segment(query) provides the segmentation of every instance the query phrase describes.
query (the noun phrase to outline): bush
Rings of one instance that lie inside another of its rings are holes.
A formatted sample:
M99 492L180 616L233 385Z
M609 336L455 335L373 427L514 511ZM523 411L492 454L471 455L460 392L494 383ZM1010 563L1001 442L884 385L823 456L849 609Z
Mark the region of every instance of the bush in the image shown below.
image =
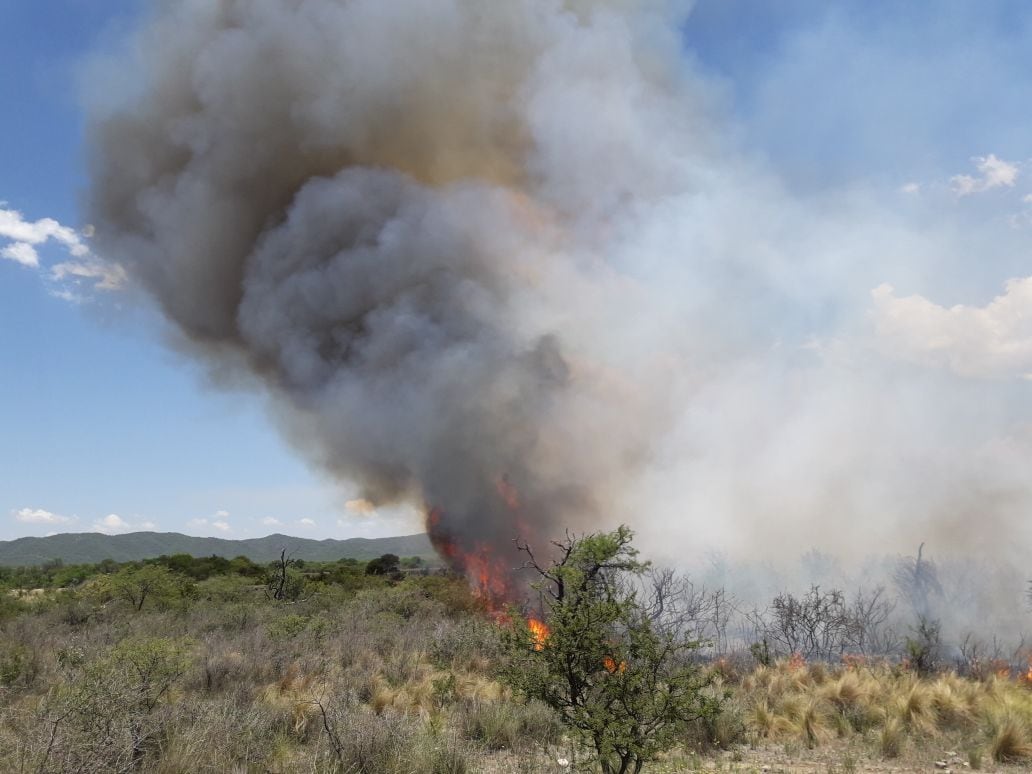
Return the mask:
M164 606L191 598L195 595L195 587L189 579L162 566L154 564L140 567L128 566L115 573L97 578L90 586L90 593L98 600L118 599L129 603L137 613L150 601Z
M71 681L58 686L43 703L39 725L52 739L34 766L38 771L120 771L139 767L160 737L163 726L171 716L160 704L189 667L189 643L163 638L133 638L119 643L106 655L90 661L74 658L67 662L77 672Z
M284 616L273 622L269 625L268 630L271 637L282 639L287 639L295 636L305 630L311 617L304 615L290 614Z
M373 575L386 575L391 576L400 574L400 569L399 565L400 561L399 557L393 554L385 554L368 562L365 570L366 574Z
M562 721L596 754L604 774L640 770L642 765L685 738L694 722L718 715L721 700L711 690L713 676L702 671L690 659L700 644L684 636L674 621L675 609L668 607L668 618L644 608L635 581L647 568L630 544L633 533L625 526L616 531L569 539L559 547L561 558L547 567L539 565L529 547L523 546L542 581L537 586L546 605L544 621L533 628L521 618L505 637L512 660L502 672L508 683L521 694L541 701L558 712Z
M0 652L0 685L11 686L19 682L27 684L34 680L39 671L39 665L36 654L30 652L24 645L16 645L3 648Z
M458 722L464 736L469 740L476 741L491 750L519 750L538 745L549 745L555 743L561 735L562 727L557 715L549 708L539 702L521 704L505 701L485 701L473 700L463 702L459 709Z
M408 771L428 772L428 774L465 774L470 770L467 749L456 739L450 735L428 732L415 720L388 710L381 715L375 715L345 699L330 706L319 705L319 714L334 755L345 772L361 772L365 774L395 774Z

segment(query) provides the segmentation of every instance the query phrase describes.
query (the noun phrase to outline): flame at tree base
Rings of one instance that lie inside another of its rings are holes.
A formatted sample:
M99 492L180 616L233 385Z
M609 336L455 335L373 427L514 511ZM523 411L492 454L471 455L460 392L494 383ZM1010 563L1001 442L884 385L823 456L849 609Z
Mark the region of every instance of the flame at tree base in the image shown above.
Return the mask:
M514 601L514 584L511 568L498 557L493 547L485 541L459 538L449 530L442 509L432 507L427 514L427 531L432 544L439 555L447 561L452 570L468 578L473 594L495 612L500 611L505 604Z
M451 569L467 578L473 593L485 606L486 610L501 624L513 623L504 607L519 601L521 587L515 576L514 561L505 561L488 542L465 535L457 535L450 530L444 511L435 507L427 510L427 531L432 544L439 555L449 563ZM530 647L538 653L547 647L551 633L549 626L542 620L532 615L526 619ZM604 656L600 667L611 675L621 674L627 671L627 661L618 661L611 656ZM505 479L498 489L509 508L518 508L518 496ZM516 532L522 538L522 529ZM516 519L518 528L522 526Z
M427 531L433 546L440 556L447 561L452 570L466 577L475 596L498 623L512 623L505 606L521 601L522 586L515 577L516 556L502 558L490 543L467 536L456 535L449 527L444 510L435 507L428 510L426 519ZM531 616L526 619L534 651L542 651L550 634L549 627L538 618ZM515 489L503 478L497 490L511 510L518 508L519 501ZM523 525L515 518L516 535L523 537Z

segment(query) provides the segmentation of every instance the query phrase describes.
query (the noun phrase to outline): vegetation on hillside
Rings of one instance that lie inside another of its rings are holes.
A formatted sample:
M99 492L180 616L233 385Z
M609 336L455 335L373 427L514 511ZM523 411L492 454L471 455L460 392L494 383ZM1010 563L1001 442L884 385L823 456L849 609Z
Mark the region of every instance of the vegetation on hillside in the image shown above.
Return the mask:
M294 557L314 561L332 561L342 556L367 561L385 553L434 559L435 554L426 534L379 538L354 538L343 540L319 540L282 535L236 540L224 538L191 536L175 533L134 532L120 535L110 535L98 533L66 533L41 537L26 537L8 541L0 541L0 566L15 567L60 562L67 564L94 564L106 559L122 562L149 559L165 554L187 554L195 556L245 556L256 562L266 562L274 560L284 548Z

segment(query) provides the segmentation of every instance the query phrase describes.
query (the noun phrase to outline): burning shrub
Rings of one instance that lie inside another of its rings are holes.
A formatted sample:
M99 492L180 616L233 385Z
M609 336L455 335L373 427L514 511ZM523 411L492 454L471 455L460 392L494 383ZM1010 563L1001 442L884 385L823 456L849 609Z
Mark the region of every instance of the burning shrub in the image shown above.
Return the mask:
M636 582L647 568L630 544L633 533L625 526L613 532L568 539L559 546L562 557L546 567L539 564L528 546L520 546L528 555L530 565L542 576L538 588L545 602L545 622L516 623L506 635L512 660L503 673L508 683L522 694L537 699L556 710L563 722L597 753L604 774L639 770L644 763L686 738L694 721L716 717L721 704L712 688L713 676L700 670L691 660L700 643L684 636L674 624L676 610L643 605Z

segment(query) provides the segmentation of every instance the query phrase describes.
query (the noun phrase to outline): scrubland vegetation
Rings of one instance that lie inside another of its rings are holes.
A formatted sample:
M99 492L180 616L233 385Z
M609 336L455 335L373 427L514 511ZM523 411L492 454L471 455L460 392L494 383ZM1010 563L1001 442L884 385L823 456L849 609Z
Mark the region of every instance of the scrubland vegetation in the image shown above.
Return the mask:
M493 677L500 655L499 632L460 579L414 573L367 574L365 564L347 561L287 567L287 595L277 602L268 591L278 585L280 567L258 568L245 560L191 562L182 557L141 565L107 566L76 573L69 586L4 597L0 673L3 707L0 722L0 771L254 771L453 772L476 771L499 750L533 759L534 750L559 742L559 723L545 707L516 702Z
M377 773L554 772L619 768L619 755L603 761L603 753L641 743L628 765L664 772L702 770L848 772L952 769L1027 770L1032 763L1032 687L1019 665L972 655L969 660L947 657L930 622L909 629L886 654L875 627L866 647L857 646L856 611L871 609L815 589L800 597L778 595L749 644L726 632L720 647L695 635L723 618L720 607L669 573L650 572L631 555L619 555L619 571L632 570L642 586L618 585L593 598L602 608L542 606L552 621L551 641L530 638L519 616L493 616L469 591L465 581L392 556L375 562L271 563L180 556L140 563L6 570L0 617L0 772L362 772ZM562 709L570 688L555 667L568 644L580 641L598 611L610 623L638 631L623 643L599 637L575 652L588 682L581 715ZM624 706L611 729L599 737L592 724L615 700ZM644 716L664 722L662 737L645 737L650 727L628 730ZM658 624L658 602L678 635ZM581 577L576 569L554 575L569 584Z

